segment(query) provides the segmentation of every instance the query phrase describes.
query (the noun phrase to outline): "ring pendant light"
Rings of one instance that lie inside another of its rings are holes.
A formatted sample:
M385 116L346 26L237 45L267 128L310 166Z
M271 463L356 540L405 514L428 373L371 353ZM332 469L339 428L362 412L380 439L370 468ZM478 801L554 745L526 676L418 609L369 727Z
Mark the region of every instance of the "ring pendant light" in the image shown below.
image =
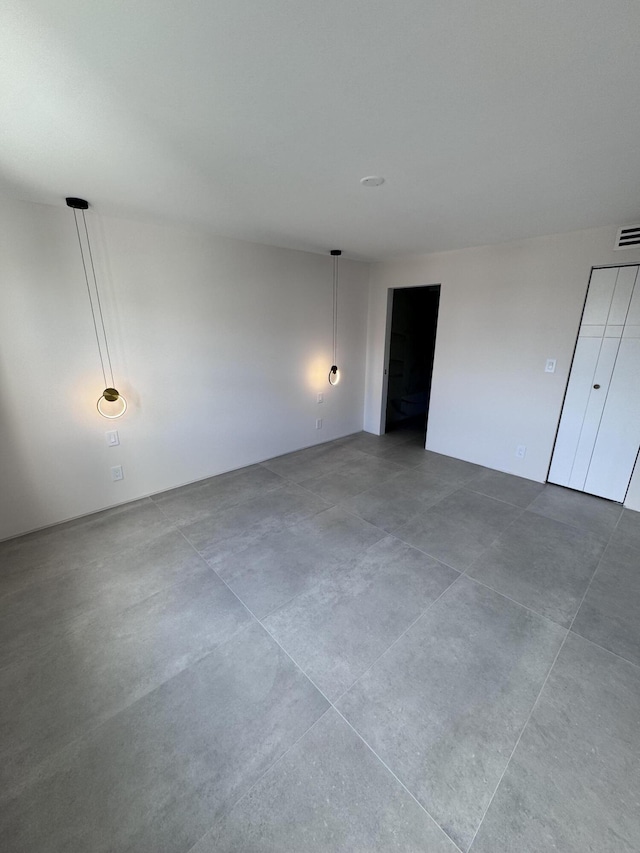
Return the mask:
M73 210L76 229L93 322L104 382L105 389L97 402L97 410L104 418L113 419L121 417L127 409L127 401L115 387L111 359L99 292L85 213L89 206L88 202L83 199L68 197L65 202ZM83 229L85 234L88 256L93 282L100 324L104 341L105 354L109 370L110 386L108 382L105 362L100 341L98 326L85 255L83 247L78 216L78 211L81 211Z
M340 372L337 363L337 340L338 302L338 264L342 251L336 249L329 252L333 258L333 362L328 375L328 380L330 385L334 386L338 384L340 380Z

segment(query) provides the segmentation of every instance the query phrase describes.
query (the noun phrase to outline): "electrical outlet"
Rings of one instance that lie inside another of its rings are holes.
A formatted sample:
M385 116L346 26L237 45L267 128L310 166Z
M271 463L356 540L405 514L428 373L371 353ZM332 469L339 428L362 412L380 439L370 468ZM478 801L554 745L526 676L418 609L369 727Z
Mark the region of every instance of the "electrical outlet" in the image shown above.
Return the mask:
M105 432L106 441L109 446L117 446L120 444L118 431L115 430Z
M324 400L323 393L318 393L317 396L317 402L318 404L323 403L323 398Z
M316 429L321 429L323 424L323 423L322 419L317 419L316 422Z
M545 373L555 373L556 367L556 359L550 358L546 360L545 369Z
M118 481L122 480L124 476L123 473L123 469L121 465L113 466L111 469L112 481Z
M526 446L522 445L518 445L516 449L516 454L515 452L516 457L521 459L525 458L526 452Z

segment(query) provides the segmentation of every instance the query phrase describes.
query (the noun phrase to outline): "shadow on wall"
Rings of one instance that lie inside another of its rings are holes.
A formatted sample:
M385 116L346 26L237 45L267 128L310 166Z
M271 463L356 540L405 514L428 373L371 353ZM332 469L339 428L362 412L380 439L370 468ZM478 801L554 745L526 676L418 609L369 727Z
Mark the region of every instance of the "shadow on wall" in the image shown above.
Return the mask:
M20 518L39 516L42 503L39 493L36 475L25 439L18 428L15 419L9 407L6 394L0 394L0 434L2 438L2 451L0 455L0 483L4 484L0 491L0 540L8 538L20 525ZM0 388L6 389L9 384L5 363L0 359ZM19 495L6 485L19 482L21 485Z

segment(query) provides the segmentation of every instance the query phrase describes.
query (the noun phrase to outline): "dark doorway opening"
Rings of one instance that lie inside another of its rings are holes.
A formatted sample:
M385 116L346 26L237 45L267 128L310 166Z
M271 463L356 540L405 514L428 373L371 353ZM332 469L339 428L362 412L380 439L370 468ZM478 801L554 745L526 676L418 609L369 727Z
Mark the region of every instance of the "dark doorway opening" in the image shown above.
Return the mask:
M419 433L424 437L426 430L430 397L440 293L440 284L419 287L394 289L393 294L389 349L388 376L385 431L406 430Z

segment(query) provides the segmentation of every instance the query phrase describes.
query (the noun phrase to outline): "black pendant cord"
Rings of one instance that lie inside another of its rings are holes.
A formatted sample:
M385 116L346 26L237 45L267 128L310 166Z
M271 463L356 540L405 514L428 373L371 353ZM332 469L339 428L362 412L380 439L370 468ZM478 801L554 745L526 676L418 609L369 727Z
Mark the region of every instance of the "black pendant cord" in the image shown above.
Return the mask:
M91 295L89 280L83 247L81 239L76 210L74 207L73 211L83 267L85 279L91 310L96 339L101 365L105 388L108 385L106 375L104 361L100 344L97 323Z
M338 289L338 256L334 255L333 258L333 365L337 365L337 311Z
M95 291L96 294L105 347L111 380L111 387L114 387L114 379L111 359L101 303L97 281L92 253L86 220L85 211L82 209L82 214L88 249ZM95 314L94 316L94 325L95 323Z

